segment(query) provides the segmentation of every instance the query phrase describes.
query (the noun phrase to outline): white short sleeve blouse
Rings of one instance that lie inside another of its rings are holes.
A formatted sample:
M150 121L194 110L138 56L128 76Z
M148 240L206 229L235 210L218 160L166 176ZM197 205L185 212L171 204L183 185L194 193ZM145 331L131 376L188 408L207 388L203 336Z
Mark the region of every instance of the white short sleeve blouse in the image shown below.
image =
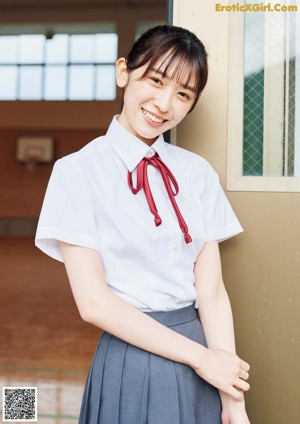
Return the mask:
M161 135L150 148L120 125L115 116L106 135L93 140L80 150L56 161L47 188L39 219L35 241L37 247L56 260L63 261L59 246L59 240L69 243L93 249L100 253L104 266L106 281L113 292L134 306L144 311L172 310L193 304L198 308L198 302L194 282L193 268L195 261L205 242L215 240L222 241L243 231L219 183L218 176L206 160L195 154L164 142ZM133 172L133 180L135 181L137 165L149 151L156 151L175 176L179 185L179 192L175 199L187 224L193 241L186 245L160 174L156 167L148 166L149 182L158 211L162 219L162 224L156 227L143 190L134 196L129 187L127 181L128 170Z

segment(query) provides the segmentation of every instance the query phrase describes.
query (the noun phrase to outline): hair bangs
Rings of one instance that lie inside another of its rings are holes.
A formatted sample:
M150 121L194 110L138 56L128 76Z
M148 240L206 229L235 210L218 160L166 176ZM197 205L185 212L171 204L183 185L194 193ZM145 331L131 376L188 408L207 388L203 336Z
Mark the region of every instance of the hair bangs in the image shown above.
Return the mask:
M152 55L147 64L147 67L141 77L144 77L152 70L160 73L164 77L176 80L177 83L185 88L189 88L197 94L200 88L201 71L199 73L199 65L197 62L196 58L190 56L187 52L180 48L173 47L162 54ZM163 55L163 60L160 62L160 61ZM159 66L156 65L159 61Z
M168 76L169 78L174 79L177 83L185 88L188 88L197 93L199 89L200 83L200 77L199 72L198 65L195 58L191 57L187 52L180 49L174 48L162 63L159 67L159 69L162 73L164 77Z

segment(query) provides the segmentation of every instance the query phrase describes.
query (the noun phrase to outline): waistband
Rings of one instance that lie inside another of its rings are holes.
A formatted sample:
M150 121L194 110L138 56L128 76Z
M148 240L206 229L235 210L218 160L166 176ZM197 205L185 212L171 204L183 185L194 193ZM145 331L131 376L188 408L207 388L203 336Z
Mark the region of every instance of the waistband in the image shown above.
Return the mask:
M142 312L148 315L162 324L166 326L173 326L185 323L194 320L198 318L199 320L197 309L196 310L193 304L186 307L168 311L166 311Z

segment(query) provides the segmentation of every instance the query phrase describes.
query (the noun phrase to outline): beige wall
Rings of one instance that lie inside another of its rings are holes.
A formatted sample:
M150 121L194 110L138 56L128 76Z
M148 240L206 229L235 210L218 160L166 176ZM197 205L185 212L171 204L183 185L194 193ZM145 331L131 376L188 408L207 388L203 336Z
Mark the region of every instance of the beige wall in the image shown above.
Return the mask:
M225 282L231 299L234 313L238 353L251 363L251 390L246 397L251 424L296 424L300 422L300 373L299 369L300 347L299 327L300 315L300 193L226 192L245 230L243 234L221 244L221 248ZM187 27L196 33L208 48L210 73L208 86L197 108L177 130L177 144L204 156L216 168L224 188L226 185L227 117L228 83L228 59L229 13L215 13L214 8L215 2L208 1L188 0L188 8L186 0L174 0L174 23Z

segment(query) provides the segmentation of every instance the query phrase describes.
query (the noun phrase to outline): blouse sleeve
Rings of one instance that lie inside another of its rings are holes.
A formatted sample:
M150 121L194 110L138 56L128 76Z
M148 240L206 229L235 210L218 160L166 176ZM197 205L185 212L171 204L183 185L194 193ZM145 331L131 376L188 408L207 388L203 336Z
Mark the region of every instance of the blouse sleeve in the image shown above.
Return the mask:
M217 174L211 166L207 163L207 169L205 185L202 195L204 210L206 229L206 241L214 241L216 240L220 242L240 233L244 231L240 224L219 182L219 178Z
M43 203L38 223L35 240L35 245L45 253L56 260L63 262L63 258L59 246L59 241L63 241L68 243L90 248L99 251L99 246L93 202L92 192L85 175L79 166L71 160L63 158L56 161L48 184Z

